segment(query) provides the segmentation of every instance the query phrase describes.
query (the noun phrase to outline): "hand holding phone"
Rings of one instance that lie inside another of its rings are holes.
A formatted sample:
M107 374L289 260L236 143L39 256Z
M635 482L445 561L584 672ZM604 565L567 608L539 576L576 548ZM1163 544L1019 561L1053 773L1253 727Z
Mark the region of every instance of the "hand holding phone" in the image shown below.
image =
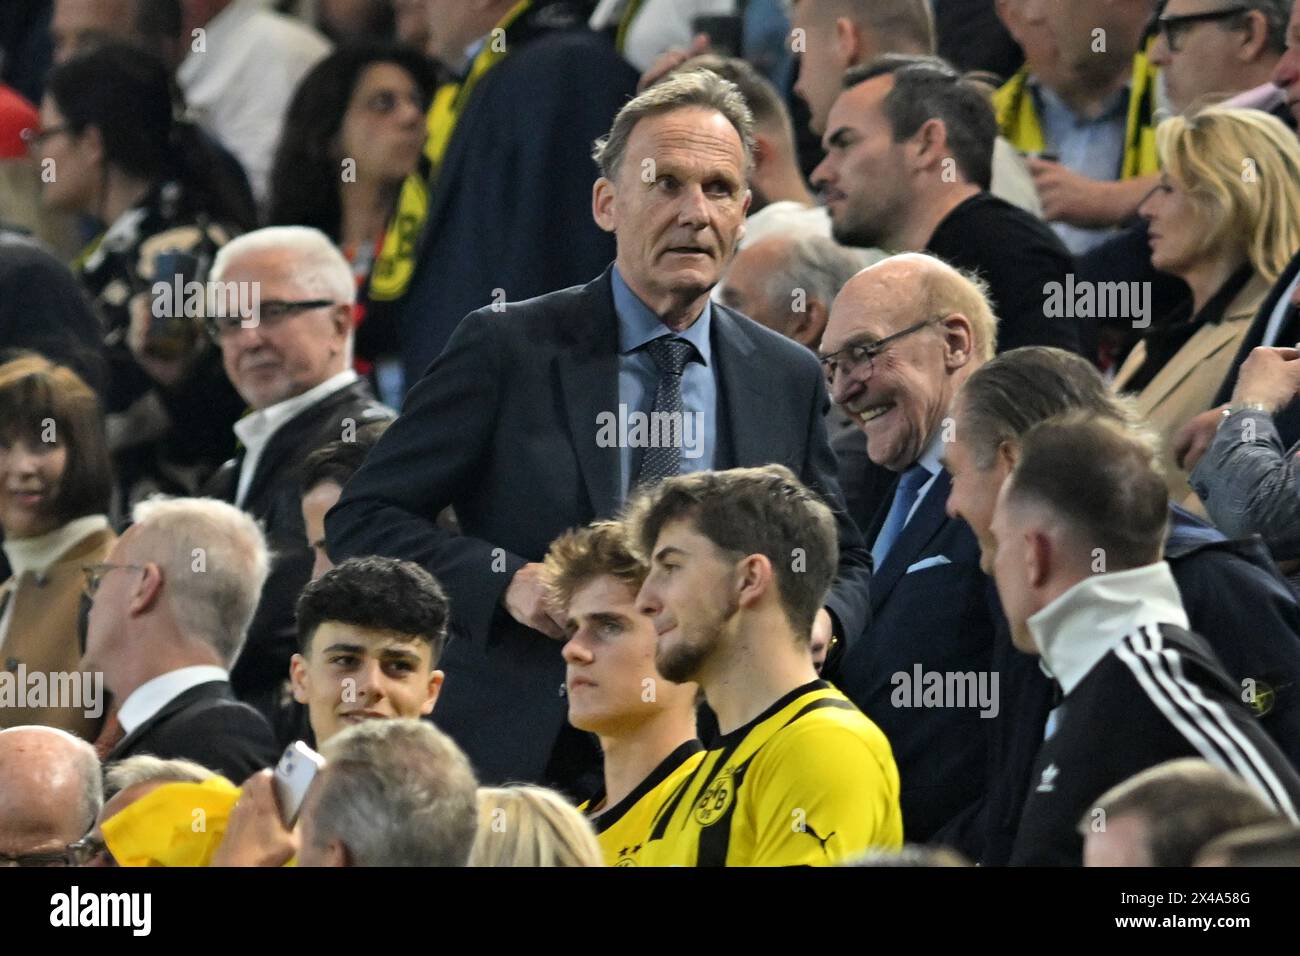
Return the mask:
M287 747L276 767L273 776L274 788L282 819L286 827L293 828L312 782L325 765L325 759L301 741L296 741Z

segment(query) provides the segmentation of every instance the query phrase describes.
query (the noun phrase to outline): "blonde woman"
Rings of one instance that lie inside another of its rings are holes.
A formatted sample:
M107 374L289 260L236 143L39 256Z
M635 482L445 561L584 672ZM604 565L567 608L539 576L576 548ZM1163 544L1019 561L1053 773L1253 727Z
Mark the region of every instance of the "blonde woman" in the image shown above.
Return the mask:
M481 788L478 792L479 823L477 835L468 865L478 867L598 867L604 865L602 852L588 821L559 794L548 789L527 784L499 788Z
M1160 434L1166 478L1173 499L1182 502L1192 494L1185 472L1177 466L1171 448L1177 428L1211 404L1260 305L1300 244L1300 143L1281 121L1261 111L1212 106L1188 116L1168 119L1157 128L1157 147L1163 170L1160 181L1138 208L1148 222L1153 266L1183 279L1191 290L1191 304L1155 323L1127 359L1114 380L1117 390L1134 393L1138 410Z

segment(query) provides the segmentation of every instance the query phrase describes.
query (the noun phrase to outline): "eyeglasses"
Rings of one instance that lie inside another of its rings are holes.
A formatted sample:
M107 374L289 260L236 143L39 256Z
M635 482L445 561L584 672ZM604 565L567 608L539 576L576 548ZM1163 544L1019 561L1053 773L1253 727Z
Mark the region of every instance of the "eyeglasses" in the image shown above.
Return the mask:
M939 316L926 319L874 342L863 344L850 344L836 351L821 357L820 362L824 371L828 388L833 385L837 372L842 372L847 376L851 376L861 367L866 366L866 376L862 379L863 383L870 379L873 369L873 360L895 342L933 323L944 320L947 316Z
M100 839L88 836L58 849L17 855L0 853L0 868L26 868L77 867L84 866L100 855L107 852L104 842Z
M213 340L219 343L222 339L236 335L244 327L270 328L291 316L303 312L338 305L332 300L319 299L297 301L269 300L260 303L256 314L251 317L250 325L244 326L246 319L239 315L214 317L208 319L206 324L208 333Z
M1224 9L1184 15L1174 15L1162 14L1156 21L1170 51L1174 53L1181 52L1181 41L1192 26L1197 24L1227 20L1250 12L1250 8L1238 4Z
M43 142L52 137L70 131L71 127L65 124L40 130L29 128L21 130L20 137L24 143L30 147L39 147Z
M94 565L83 566L82 570L85 577L83 592L92 601L104 578L111 570L118 569L145 571L145 566L129 564L99 563Z

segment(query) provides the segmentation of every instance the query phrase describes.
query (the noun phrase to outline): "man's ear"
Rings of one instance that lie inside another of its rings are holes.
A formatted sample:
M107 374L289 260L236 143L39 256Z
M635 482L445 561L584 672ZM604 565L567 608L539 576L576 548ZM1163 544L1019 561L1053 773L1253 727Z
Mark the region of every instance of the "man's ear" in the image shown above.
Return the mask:
M147 562L132 593L128 609L128 616L137 617L149 612L157 605L163 590L164 576L161 568L155 562Z
M1035 529L1025 532L1026 539L1025 558L1027 583L1034 588L1041 588L1050 576L1053 556L1051 539L1043 532Z
M945 319L943 324L945 344L945 365L951 369L963 368L974 359L975 338L973 324L963 313L954 313Z
M940 168L943 160L951 158L949 154L946 126L942 119L933 118L924 122L909 141L915 171L926 171Z
M1266 50L1268 39L1268 28L1267 21L1263 13L1258 10L1251 10L1245 15L1249 29L1244 32L1244 38L1234 55L1238 62L1247 64L1255 62Z
M796 318L791 330L791 337L811 350L816 351L826 327L828 319L828 310L820 299L810 299L806 304L806 310L801 313L794 313Z
M996 451L996 463L1003 471L1003 481L1008 476L1018 462L1020 451L1018 444L1010 440L1003 440L999 445Z
M435 669L430 672L427 689L427 698L420 711L421 715L427 716L433 711L440 693L444 680L445 674L440 670Z
M616 194L616 188L613 182L602 175L593 185L592 204L592 212L594 221L604 231L612 233L616 231L617 218L614 209Z
M863 45L860 31L852 19L845 17L838 17L834 25L836 58L845 69L859 62Z
M748 556L736 565L737 601L741 607L750 608L756 606L766 592L775 585L773 568L766 555L754 554Z
M294 653L290 661L290 683L294 700L300 704L307 704L309 696L308 664L305 657L300 653Z

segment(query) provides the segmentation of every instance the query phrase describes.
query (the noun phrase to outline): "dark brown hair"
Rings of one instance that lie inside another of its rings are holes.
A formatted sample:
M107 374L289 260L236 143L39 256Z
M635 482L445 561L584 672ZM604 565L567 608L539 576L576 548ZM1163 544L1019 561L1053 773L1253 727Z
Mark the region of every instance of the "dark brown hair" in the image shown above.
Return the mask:
M1046 506L1076 533L1085 549L1103 549L1110 572L1148 565L1161 559L1168 520L1168 492L1164 481L1152 464L1151 448L1112 419L1089 419L1085 413L1073 413L1036 424L1023 436L1020 459L1008 479L1007 499L1035 501Z
M102 412L96 394L75 372L32 352L22 352L10 356L0 367L0 441L8 444L20 439L34 445L46 444L50 438L67 448L67 460L56 497L49 505L52 516L62 525L83 516L106 513L109 509L112 490L112 471Z
M633 543L648 560L662 527L675 520L688 520L695 531L709 539L720 550L744 556L762 553L772 564L782 606L792 627L801 638L809 641L815 615L822 606L838 565L838 535L831 510L786 467L774 465L672 476L642 495L630 507L628 521Z

